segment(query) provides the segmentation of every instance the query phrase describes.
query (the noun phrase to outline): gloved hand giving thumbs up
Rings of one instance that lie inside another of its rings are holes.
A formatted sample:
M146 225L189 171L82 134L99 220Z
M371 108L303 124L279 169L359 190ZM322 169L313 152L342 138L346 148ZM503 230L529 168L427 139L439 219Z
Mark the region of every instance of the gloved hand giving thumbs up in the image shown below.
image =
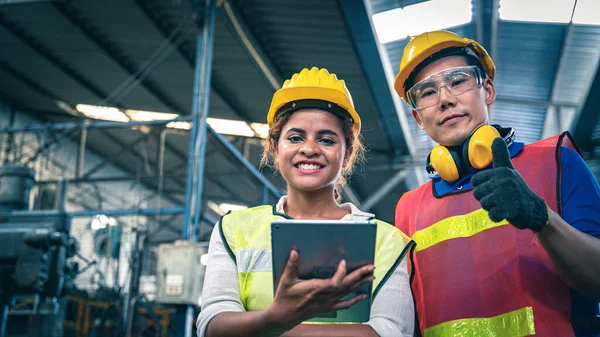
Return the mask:
M506 142L501 138L497 138L492 142L493 168L477 173L472 177L471 182L474 187L474 196L485 210L489 211L489 218L496 222L505 219L518 229L531 229L535 231L541 231L548 222L549 217L547 203L533 192L512 165Z

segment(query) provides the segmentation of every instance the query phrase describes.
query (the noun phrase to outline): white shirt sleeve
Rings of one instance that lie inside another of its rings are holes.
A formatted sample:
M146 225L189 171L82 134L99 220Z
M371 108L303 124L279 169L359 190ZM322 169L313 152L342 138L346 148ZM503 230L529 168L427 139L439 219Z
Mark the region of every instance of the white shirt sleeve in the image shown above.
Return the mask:
M208 255L208 261L204 277L204 283L201 298L201 309L196 324L198 337L204 337L209 322L218 314L225 312L244 312L245 310L240 300L239 282L238 278L237 267L225 247L221 237L218 223L214 226L210 241Z
M412 337L414 334L414 324L415 320L414 311L414 307L407 268L406 256L401 262L379 291L371 305L371 309L370 320L365 323L371 326L380 337Z

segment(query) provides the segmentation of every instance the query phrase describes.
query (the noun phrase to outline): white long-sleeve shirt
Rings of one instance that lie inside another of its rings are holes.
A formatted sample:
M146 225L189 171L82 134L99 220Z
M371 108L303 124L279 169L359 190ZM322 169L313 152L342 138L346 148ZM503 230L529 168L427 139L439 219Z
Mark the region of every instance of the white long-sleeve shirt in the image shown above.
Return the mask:
M236 265L226 250L219 231L219 224L214 226L209 245L208 260L204 281L201 304L201 311L197 320L197 332L199 337L204 337L209 322L217 315L224 312L242 312L246 311L240 300L240 296L238 274ZM414 308L407 269L406 259L405 257L382 287L372 303L369 321L363 324L369 324L380 337L404 337L413 336L414 330ZM373 214L360 211L353 203L346 203L341 206L351 212L340 220L364 220L374 218ZM283 214L286 198L284 195L276 206L276 212Z

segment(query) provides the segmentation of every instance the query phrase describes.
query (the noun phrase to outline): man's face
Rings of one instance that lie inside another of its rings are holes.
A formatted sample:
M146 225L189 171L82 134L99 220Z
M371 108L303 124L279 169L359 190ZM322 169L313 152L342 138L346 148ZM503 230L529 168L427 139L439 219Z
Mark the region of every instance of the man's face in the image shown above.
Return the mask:
M439 92L439 103L423 109L413 109L412 114L419 127L427 132L430 138L439 144L446 146L453 146L462 144L471 133L478 127L485 124L489 124L488 106L494 102L496 93L493 82L487 77L481 86L456 96L452 95L446 87L440 87ZM416 76L415 83L425 80L430 76L451 68L468 66L464 56L448 56L435 61L423 68Z

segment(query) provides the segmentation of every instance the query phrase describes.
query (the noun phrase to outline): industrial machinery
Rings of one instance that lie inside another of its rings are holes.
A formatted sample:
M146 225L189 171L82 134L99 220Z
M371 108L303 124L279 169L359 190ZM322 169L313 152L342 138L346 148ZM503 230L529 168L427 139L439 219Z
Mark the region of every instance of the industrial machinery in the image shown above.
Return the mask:
M68 265L67 259L76 254L78 249L76 240L69 236L70 221L62 208L29 212L30 193L34 184L34 172L30 168L19 166L5 166L0 169L0 243L0 304L1 312L0 337L4 337L8 322L22 321L12 317L29 318L28 324L12 327L25 329L28 336L57 336L61 334L60 327L51 316L59 315L59 304L65 283L77 269L77 265ZM65 184L59 185L55 206L64 205Z
M198 306L202 290L208 250L208 242L192 243L186 241L183 241L172 244L164 244L159 246L158 253L157 276L157 294L156 301L161 303L180 304L186 304Z

